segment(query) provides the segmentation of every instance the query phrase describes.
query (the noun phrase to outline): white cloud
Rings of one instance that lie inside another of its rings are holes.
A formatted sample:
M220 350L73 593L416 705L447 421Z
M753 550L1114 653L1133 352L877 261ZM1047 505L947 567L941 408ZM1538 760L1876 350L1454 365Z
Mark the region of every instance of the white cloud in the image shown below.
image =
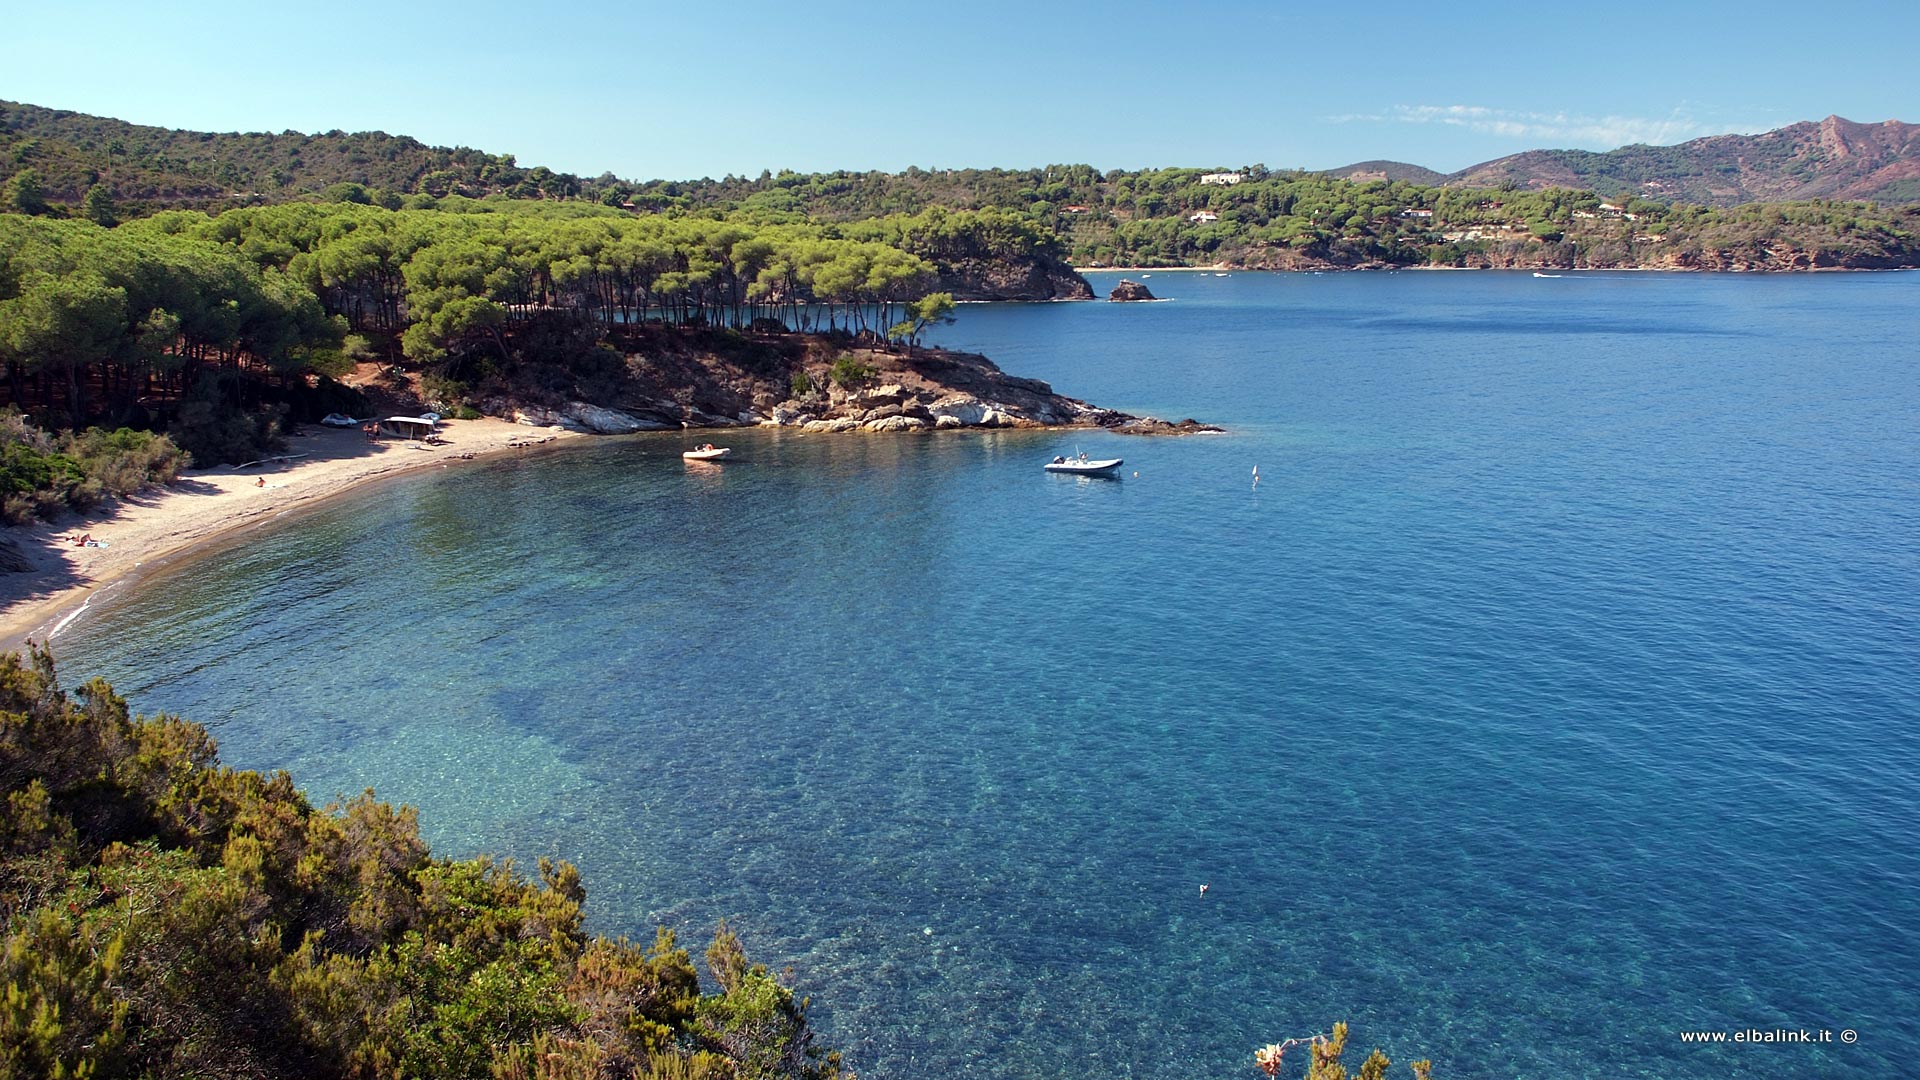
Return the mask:
M1764 126L1703 122L1680 110L1662 118L1611 115L1595 116L1564 112L1541 112L1501 109L1475 105L1396 105L1384 113L1350 114L1328 117L1333 122L1367 122L1447 125L1506 138L1564 142L1580 146L1611 148L1634 143L1665 145L1713 134L1750 133L1767 130Z

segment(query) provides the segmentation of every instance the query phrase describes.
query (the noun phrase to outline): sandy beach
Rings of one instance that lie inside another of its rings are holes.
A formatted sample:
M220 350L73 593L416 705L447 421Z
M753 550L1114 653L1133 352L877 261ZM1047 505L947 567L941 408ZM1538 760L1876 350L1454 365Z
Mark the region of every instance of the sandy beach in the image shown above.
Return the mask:
M249 529L271 524L292 511L310 507L376 479L420 470L463 467L485 457L521 451L557 439L581 437L558 429L536 428L497 419L446 422L441 444L429 447L390 437L373 442L358 430L305 427L288 439L285 460L272 460L242 468L223 467L183 473L171 486L151 488L128 499L109 501L89 513L50 524L7 528L3 534L17 546L30 569L0 575L0 650L20 649L28 639L47 644L104 589L150 566ZM74 540L89 536L102 546L82 546Z

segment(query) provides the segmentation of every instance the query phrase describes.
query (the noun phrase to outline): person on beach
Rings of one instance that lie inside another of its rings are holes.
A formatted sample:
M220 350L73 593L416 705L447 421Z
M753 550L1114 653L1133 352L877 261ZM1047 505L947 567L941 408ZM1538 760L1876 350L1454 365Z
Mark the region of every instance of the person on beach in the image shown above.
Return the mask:
M264 476L257 478L256 487L264 488L266 484Z

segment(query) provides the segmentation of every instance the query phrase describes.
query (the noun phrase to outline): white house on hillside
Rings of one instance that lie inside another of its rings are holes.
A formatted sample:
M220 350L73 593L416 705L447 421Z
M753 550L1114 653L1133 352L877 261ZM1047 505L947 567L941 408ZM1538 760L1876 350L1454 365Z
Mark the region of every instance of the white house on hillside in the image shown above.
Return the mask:
M1240 183L1244 178L1244 174L1236 172L1202 174L1199 182L1204 185L1234 185Z

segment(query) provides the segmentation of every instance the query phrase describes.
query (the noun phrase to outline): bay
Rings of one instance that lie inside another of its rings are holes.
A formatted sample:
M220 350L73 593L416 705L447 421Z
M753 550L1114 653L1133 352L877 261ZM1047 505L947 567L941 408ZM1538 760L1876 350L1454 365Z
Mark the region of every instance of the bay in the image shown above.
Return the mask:
M934 337L1104 406L1223 424L1228 434L1163 440L1066 431L839 438L742 431L724 467L686 466L679 437L638 437L383 486L156 577L77 621L56 645L67 678L104 675L141 710L179 712L211 727L231 765L288 769L317 800L363 789L416 805L437 853L568 857L583 867L594 929L644 937L664 922L697 947L722 916L813 1002L823 1033L866 1076L1249 1075L1253 1047L1348 1019L1357 1049L1433 1058L1439 1077L1879 1076L1920 1049L1920 608L1919 275L1152 274L1158 304L969 305ZM1116 481L1045 475L1040 462L1073 450L1128 459ZM1682 1031L1832 1031L1812 1044L1689 1044Z

